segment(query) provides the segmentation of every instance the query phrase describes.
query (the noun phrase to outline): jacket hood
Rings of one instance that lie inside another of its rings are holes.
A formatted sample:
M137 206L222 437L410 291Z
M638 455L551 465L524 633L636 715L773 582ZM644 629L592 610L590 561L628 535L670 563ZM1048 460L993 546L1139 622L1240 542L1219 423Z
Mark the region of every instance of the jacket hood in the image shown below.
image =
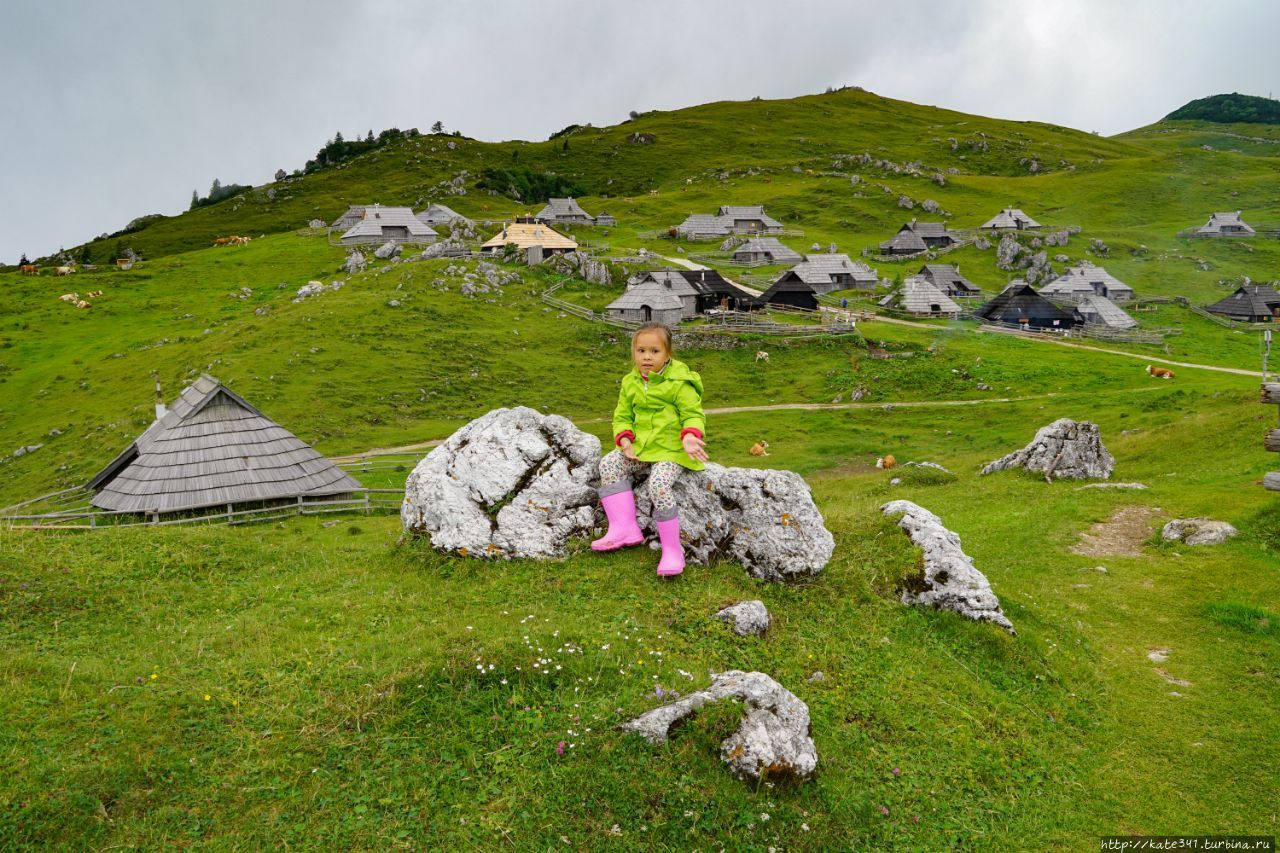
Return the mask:
M663 380L674 381L685 381L690 383L701 397L703 391L703 384L699 374L691 369L682 361L672 358L669 362L662 374ZM640 378L639 369L633 367L633 373Z

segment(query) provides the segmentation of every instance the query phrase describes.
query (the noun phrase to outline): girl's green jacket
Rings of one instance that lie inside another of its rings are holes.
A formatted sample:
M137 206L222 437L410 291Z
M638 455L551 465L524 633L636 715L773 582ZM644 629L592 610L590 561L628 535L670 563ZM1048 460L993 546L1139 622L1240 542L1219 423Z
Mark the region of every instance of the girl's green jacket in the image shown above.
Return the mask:
M644 462L672 461L690 470L703 470L703 463L688 456L682 445L683 434L690 431L701 437L706 427L701 400L703 386L700 376L681 361L671 358L661 372L650 373L648 385L637 369L633 368L623 379L613 421L615 444L623 435L630 434L637 459Z

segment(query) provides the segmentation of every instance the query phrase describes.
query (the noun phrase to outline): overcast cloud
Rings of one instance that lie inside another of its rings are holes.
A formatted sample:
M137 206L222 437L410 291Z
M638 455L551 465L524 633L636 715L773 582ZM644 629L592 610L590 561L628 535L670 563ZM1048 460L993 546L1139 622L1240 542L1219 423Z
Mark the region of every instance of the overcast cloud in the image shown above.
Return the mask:
M24 251L33 258L120 228L137 215L184 211L194 188L206 194L212 179L256 185L269 181L277 168L298 169L339 129L347 136L391 127L427 129L435 120L479 139L541 139L571 123L615 124L631 110L672 109L716 100L791 97L849 83L895 98L996 117L1045 121L1110 135L1153 122L1190 99L1232 91L1268 96L1280 83L1274 40L1280 29L1280 4L1267 0L1216 3L1131 0L1124 2L919 2L646 0L640 3L597 0L448 0L220 0L216 3L151 0L109 3L98 0L2 0L0 74L6 96L0 148L0 261L14 263Z

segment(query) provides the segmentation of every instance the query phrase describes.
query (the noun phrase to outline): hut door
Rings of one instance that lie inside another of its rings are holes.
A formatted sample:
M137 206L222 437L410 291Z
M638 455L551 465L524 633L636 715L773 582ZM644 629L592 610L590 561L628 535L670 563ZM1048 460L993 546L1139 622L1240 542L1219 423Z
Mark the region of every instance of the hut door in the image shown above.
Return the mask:
M642 314L644 322L648 322L652 320L652 307L646 305L642 307Z

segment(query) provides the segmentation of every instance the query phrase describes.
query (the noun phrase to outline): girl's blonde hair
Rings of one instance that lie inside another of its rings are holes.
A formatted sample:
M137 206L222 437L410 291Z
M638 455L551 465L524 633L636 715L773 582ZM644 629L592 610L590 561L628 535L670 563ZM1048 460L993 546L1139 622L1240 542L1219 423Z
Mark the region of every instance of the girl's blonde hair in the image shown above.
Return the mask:
M633 347L635 341L639 334L652 331L660 333L663 338L666 350L669 357L674 357L673 335L669 327L662 323L655 321L645 323L635 330L632 337Z

